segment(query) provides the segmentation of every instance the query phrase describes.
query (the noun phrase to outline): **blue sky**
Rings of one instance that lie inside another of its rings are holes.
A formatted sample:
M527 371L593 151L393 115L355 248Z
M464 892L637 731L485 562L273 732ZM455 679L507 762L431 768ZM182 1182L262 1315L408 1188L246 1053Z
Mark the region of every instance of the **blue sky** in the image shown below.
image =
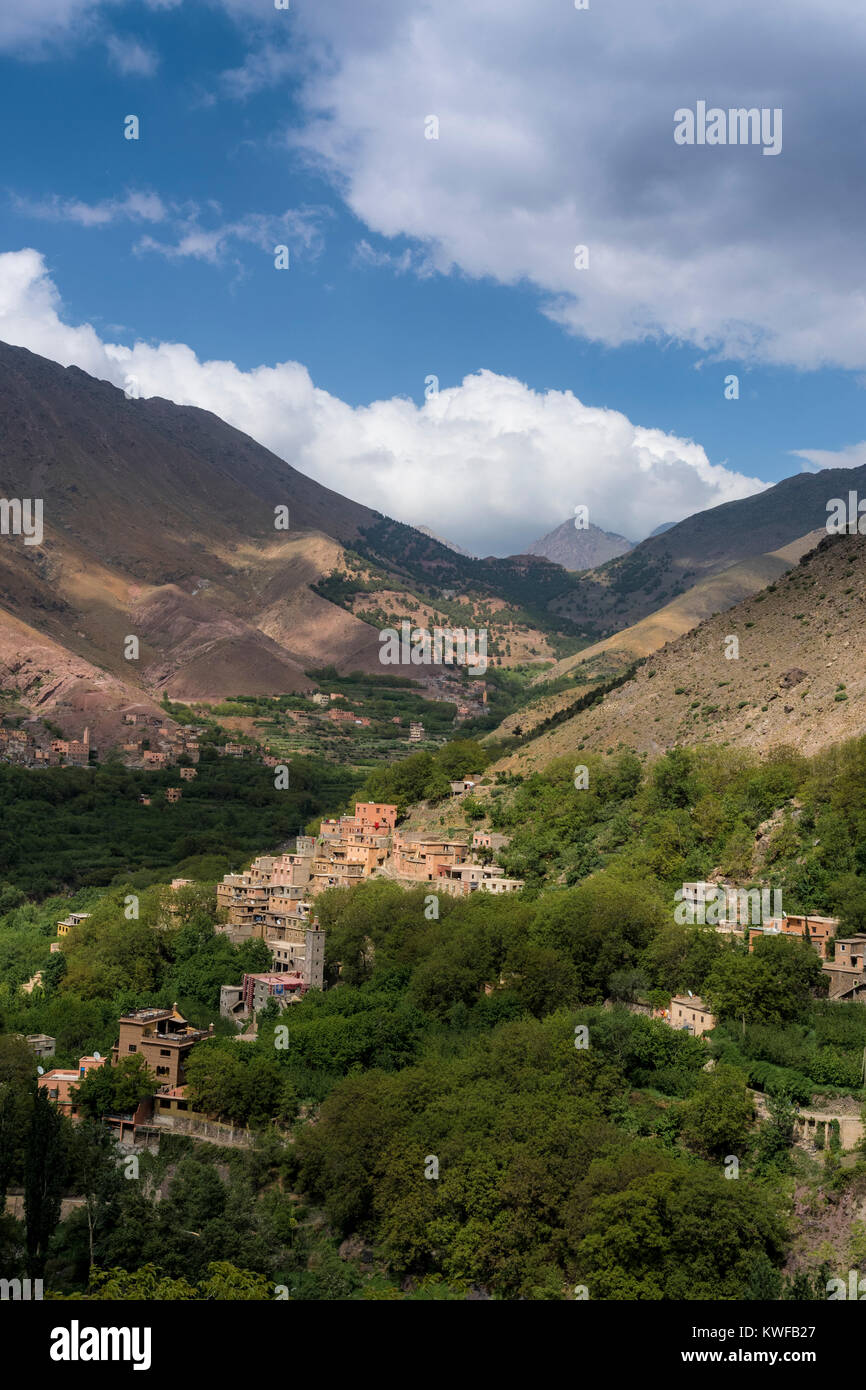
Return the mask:
M543 71L556 86L562 7L476 0L417 7L429 34L407 31L399 6L381 0L372 32L354 31L352 7L335 0L325 17L299 0L285 13L259 0L155 5L52 0L42 28L0 0L0 108L5 129L1 252L32 248L43 259L0 334L107 376L95 357L59 335L55 352L38 286L52 285L54 317L73 328L91 324L101 345L186 344L199 363L233 363L238 383L261 364L300 363L329 402L326 434L309 444L314 397L295 380L285 399L296 425L285 439L277 423L279 400L238 402L232 419L306 472L403 519L424 523L480 552L517 549L592 497L591 520L635 537L659 524L813 465L793 451L838 451L864 438L860 281L850 282L853 327L844 322L845 261L859 228L857 201L842 206L846 158L813 149L805 114L789 105L784 152L767 162L758 150L676 151L660 99L655 146L643 147L657 110L653 72L641 72L642 113L631 73L594 15L567 15L567 24L594 26L597 55L575 48L573 80L561 89L574 114L517 101ZM789 22L783 48L770 4L766 31L719 57L719 74L700 70L713 15L691 27L663 80L672 91L772 105L781 101L779 72L800 93L807 42ZM407 397L425 412L424 379L435 373L442 393L483 371L527 387L508 393L508 431L527 447L502 450L503 408L495 383L478 389L445 444L424 417L402 420L397 406L355 416L352 410ZM540 408L550 392L572 392L589 411L620 412L631 425L673 438L652 444L651 488L643 489L642 441L612 427ZM580 61L613 64L590 109L601 131L593 146L579 88ZM567 260L584 231L604 270L582 304L582 282ZM468 483L463 509L437 501L432 476L451 490L466 470L484 480L477 495ZM827 55L841 51L837 21L856 23L843 0L834 0L827 18ZM195 369L175 396L220 408ZM444 20L459 20L453 54L473 56L473 70L452 72ZM817 84L806 94L812 112L836 110L833 86ZM481 41L492 9L506 16L498 54ZM171 379L151 362L143 394L172 394ZM426 142L420 127L427 112L443 108L440 140ZM291 247L290 271L273 269L277 241ZM140 117L140 140L123 139L124 116ZM754 67L745 96L732 80L744 63ZM807 206L816 179L822 184L822 215ZM724 380L739 374L739 400L725 400ZM642 8L620 0L611 22ZM491 508L491 482L512 500ZM675 455L670 480L656 477L668 454ZM702 448L708 469L676 440ZM494 105L509 82L514 90L502 110Z

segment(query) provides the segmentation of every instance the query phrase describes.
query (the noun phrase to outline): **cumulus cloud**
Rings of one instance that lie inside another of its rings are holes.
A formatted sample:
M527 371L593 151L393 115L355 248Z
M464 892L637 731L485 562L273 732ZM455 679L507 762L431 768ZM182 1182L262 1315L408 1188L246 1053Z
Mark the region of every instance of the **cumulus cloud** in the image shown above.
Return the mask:
M866 298L859 292L866 188L861 176L862 58L866 40L866 9L856 0L768 0L730 0L725 6L683 5L680 0L624 0L579 11L568 3L533 0L380 0L373 12L351 0L300 7L295 19L310 52L324 55L302 87L308 121L285 136L332 176L355 214L382 237L416 237L443 274L454 268L509 284L528 279L542 291L544 310L569 331L611 345L646 340L675 340L710 354L809 368L866 365ZM781 155L768 160L756 146L681 146L674 143L674 112L700 100L711 106L783 109L784 139ZM222 0L232 14L260 14L257 3ZM589 268L575 269L573 252L577 244L589 246ZM425 119L437 115L439 139L425 139ZM246 64L260 84L268 79L269 66Z
M355 408L315 386L303 364L289 361L243 371L230 361L200 361L190 347L176 343L136 343L132 348L103 341L90 324L72 326L63 321L60 296L38 251L31 249L0 255L0 338L122 386L133 377L142 396L158 396L211 410L323 484L397 519L423 525L479 554L516 552L573 513L576 505L588 505L591 522L637 538L663 523L761 490L766 484L710 462L700 444L633 423L620 412L587 406L570 392L536 392L517 380L483 370L434 394L421 405L399 397Z
M215 91L238 100L291 81L306 117L285 132L285 142L327 172L369 233L418 241L414 270L462 273L537 286L544 312L575 334L609 345L652 340L688 343L704 354L807 368L866 366L866 299L859 289L866 188L861 176L862 58L866 42L866 9L860 0L729 0L724 6L684 5L681 0L620 0L578 11L565 0L378 0L374 7L347 0L274 10L273 0L220 0L237 24L244 50L238 64L214 79ZM0 52L69 42L126 10L128 0L40 0L38 6L0 0ZM783 151L769 160L754 146L681 146L674 143L674 113L701 100L711 106L782 109L784 121ZM574 246L589 246L589 267L575 269ZM440 138L425 140L425 119L437 115ZM151 8L171 8L175 0L149 0ZM402 247L393 269L404 270Z
M565 0L378 0L374 7L347 0L274 10L273 0L222 0L244 47L239 63L214 79L214 91L240 100L290 81L305 117L284 132L285 143L326 171L370 234L417 241L414 272L462 273L537 286L543 310L568 331L608 345L654 340L691 344L703 354L806 368L866 366L866 299L860 289L866 187L861 176L862 58L866 42L866 9L860 0L729 0L724 6L684 5L681 0L620 0L578 11ZM674 113L701 100L711 106L782 109L784 122L783 151L769 160L754 146L679 146L674 141ZM126 9L126 0L42 0L35 6L0 0L0 51L87 34ZM424 139L427 116L439 117L439 139ZM574 246L589 247L589 265L575 269ZM406 273L402 242L393 270ZM152 8L170 8L174 0L148 0Z

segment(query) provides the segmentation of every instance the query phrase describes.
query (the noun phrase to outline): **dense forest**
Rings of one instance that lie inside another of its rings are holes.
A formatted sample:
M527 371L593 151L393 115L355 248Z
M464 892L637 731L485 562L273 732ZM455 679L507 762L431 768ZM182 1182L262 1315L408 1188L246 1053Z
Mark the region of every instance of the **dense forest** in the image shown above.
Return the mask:
M798 1211L856 1211L866 1197L866 1154L843 1155L831 1122L816 1156L792 1145L796 1108L818 1095L860 1109L866 1016L863 1005L829 1003L817 953L797 939L761 938L751 952L732 935L674 920L674 889L719 867L743 885L781 885L787 910L839 911L844 933L863 929L866 834L866 739L806 760L785 749L762 761L727 748L676 750L649 766L626 751L586 760L589 785L576 787L575 765L553 764L542 776L493 778L461 804L468 826L484 822L511 835L502 862L529 882L520 895L454 898L381 880L321 894L316 908L327 935L326 985L280 1015L274 1001L260 1014L257 1040L238 1044L218 1014L218 987L263 964L261 942L235 949L216 931L212 881L186 891L169 919L159 884L83 888L73 902L92 917L71 932L61 956L47 953L57 915L70 899L0 905L0 1134L17 1135L0 1176L7 1190L23 1190L26 1219L3 1218L2 1237L8 1266L43 1274L54 1293L95 1297L290 1298L762 1299L825 1298L825 1280L863 1259L866 1235L856 1219L805 1245ZM78 1095L86 1120L75 1129L36 1094L34 1060L16 1033L56 1035L59 1064L110 1046L123 1008L175 1002L196 1025L216 1024L213 1038L196 1046L187 1068L192 1105L258 1135L253 1149L231 1152L174 1137L129 1180L108 1149L98 1118L133 1103L154 1084L133 1062L82 1081ZM467 771L479 749L467 742L371 775L370 791L409 801L428 780ZM707 1039L696 1039L643 1012L688 988L707 1000L719 1022ZM72 1193L85 1202L60 1221L59 1196ZM25 996L19 985L39 968L43 985ZM132 892L139 916L123 914Z
M218 757L205 749L194 780L180 782L177 768L155 771L132 770L113 760L96 767L29 769L0 764L0 908L4 890L17 889L29 898L130 879L137 884L169 879L174 875L192 877L188 862L203 856L217 856L224 871L298 833L310 819L343 805L359 778L351 769L301 757L292 757L288 788L276 789L273 770L251 760ZM165 788L180 784L183 798L173 805L166 802ZM149 806L140 803L143 793L152 799Z

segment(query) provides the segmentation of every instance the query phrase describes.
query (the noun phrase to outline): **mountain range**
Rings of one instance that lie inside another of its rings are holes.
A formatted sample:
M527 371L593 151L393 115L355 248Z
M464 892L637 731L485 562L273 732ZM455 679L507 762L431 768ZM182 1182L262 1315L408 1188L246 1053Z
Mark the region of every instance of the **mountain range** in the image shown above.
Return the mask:
M635 659L649 658L632 691L642 690L651 661L668 662L671 650L685 652L715 614L760 601L759 591L783 580L824 533L828 498L866 489L866 467L797 475L750 497L699 513L578 574L540 553L478 560L317 483L212 413L157 398L139 400L75 367L65 368L23 349L0 344L0 485L6 499L43 499L45 529L39 545L15 535L0 535L0 695L74 733L88 722L95 743L116 734L123 708L162 699L214 702L233 694L273 694L315 689L311 672L326 665L381 674L379 629L409 615L416 625L485 627L494 664L539 664L539 704L522 726L568 707L569 690L546 700L543 685L556 676L593 681L619 674ZM535 545L580 542L589 548L630 544L595 527L577 532L571 519ZM675 698L655 729L640 727L643 744L663 747L679 704ZM755 622L777 611L769 595ZM431 672L414 666L405 673L429 681ZM795 649L806 629L786 629Z
M796 474L755 495L702 511L641 542L628 552L583 575L576 576L574 588L555 603L556 611L608 636L648 616L695 585L700 580L719 573L748 558L777 551L810 532L826 526L828 498L846 498L850 489L866 496L866 466Z
M419 595L430 624L477 613L491 627L491 638L537 661L555 655L547 636L572 629L571 621L548 613L549 598L568 589L569 576L543 559L475 560L322 486L209 412L156 398L131 399L115 386L17 347L0 344L0 484L5 499L41 499L45 529L39 545L15 535L0 535L0 688L23 706L73 733L88 721L97 738L115 731L124 705L157 700L218 700L232 694L272 694L316 688L307 671L325 666L381 673L379 626L409 611L420 622ZM539 627L526 617L527 605L537 610ZM138 640L138 654L129 660L131 636Z

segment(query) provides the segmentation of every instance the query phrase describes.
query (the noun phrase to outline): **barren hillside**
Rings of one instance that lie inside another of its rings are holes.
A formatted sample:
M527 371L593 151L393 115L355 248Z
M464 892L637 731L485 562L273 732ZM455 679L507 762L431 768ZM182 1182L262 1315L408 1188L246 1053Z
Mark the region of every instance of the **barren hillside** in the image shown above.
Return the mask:
M764 749L784 742L810 754L826 745L866 731L866 656L862 636L866 619L866 538L859 536L827 536L794 567L763 590L666 645L646 660L632 680L609 694L601 704L583 712L516 751L502 764L521 771L543 766L555 756L576 754L583 747L600 751L621 744L653 755L678 744L708 740Z

